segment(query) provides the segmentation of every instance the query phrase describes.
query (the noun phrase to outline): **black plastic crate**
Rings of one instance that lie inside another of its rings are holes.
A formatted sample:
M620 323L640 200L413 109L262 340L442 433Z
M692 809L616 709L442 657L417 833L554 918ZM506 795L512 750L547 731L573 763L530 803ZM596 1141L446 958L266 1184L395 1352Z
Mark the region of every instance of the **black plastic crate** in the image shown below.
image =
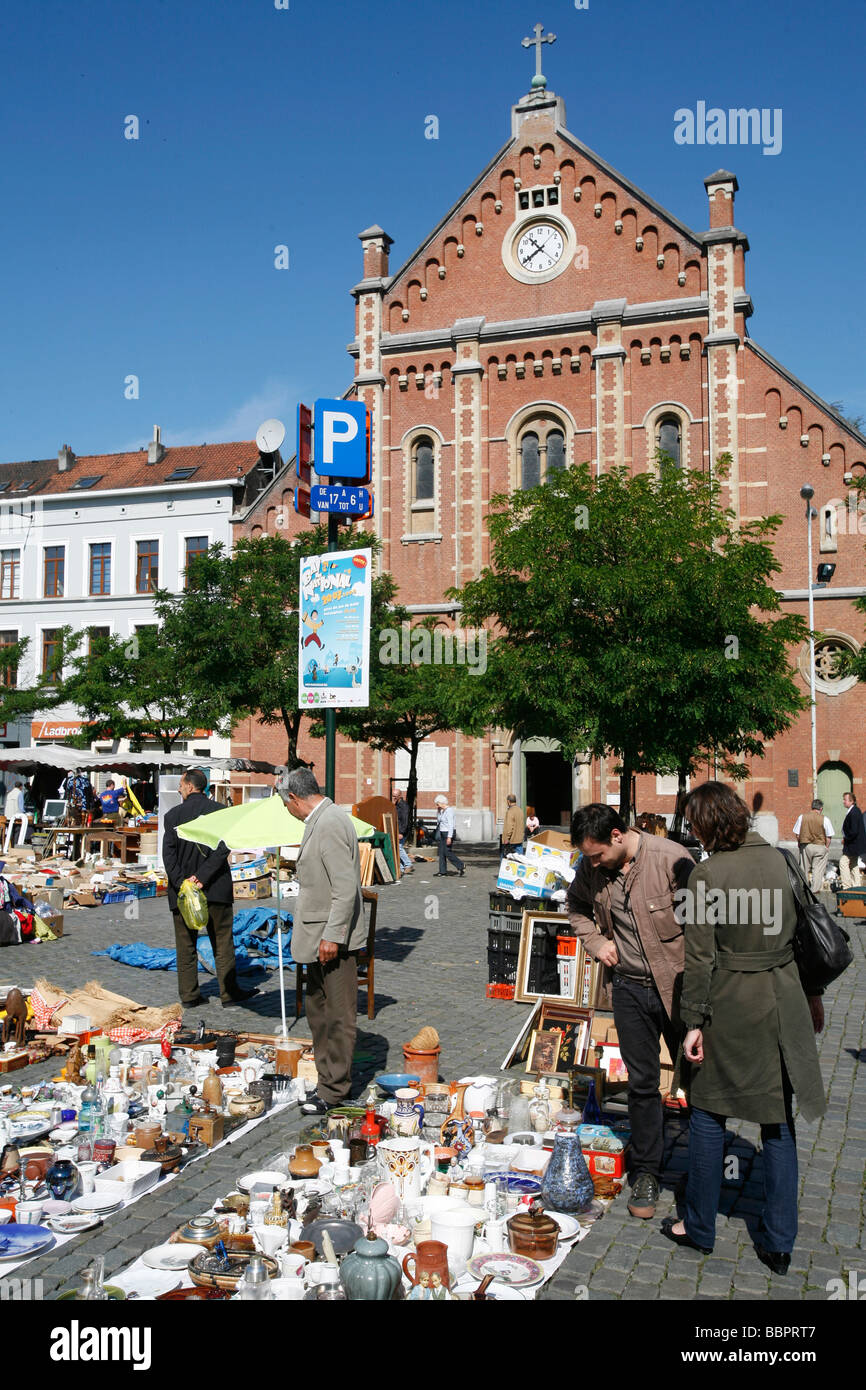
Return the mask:
M488 982L493 983L512 983L516 982L518 959L518 955L488 948Z

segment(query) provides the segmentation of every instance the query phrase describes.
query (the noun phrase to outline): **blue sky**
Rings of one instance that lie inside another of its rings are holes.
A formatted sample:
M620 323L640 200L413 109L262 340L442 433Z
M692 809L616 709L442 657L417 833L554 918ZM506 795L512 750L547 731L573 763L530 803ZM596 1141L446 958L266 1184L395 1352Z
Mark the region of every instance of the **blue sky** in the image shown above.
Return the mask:
M746 280L756 306L751 335L820 394L866 416L864 344L863 6L829 0L817 6L801 0L700 0L688 9L633 0L593 0L581 11L569 0L421 0L414 4L295 0L279 11L272 0L84 0L83 4L5 0L0 21L6 63L0 105L4 364L0 384L0 460L45 458L67 442L79 454L137 447L159 422L167 445L250 437L265 416L291 419L296 400L340 394L352 377L345 346L354 333L350 288L360 277L360 230L377 221L394 237L391 266L397 268L508 138L510 106L527 90L534 66L519 41L539 19L558 39L543 51L549 86L565 98L570 130L696 231L708 226L703 177L722 165L739 176L736 223L750 238ZM783 109L782 152L766 156L759 147L685 146L674 143L674 111L698 104ZM138 141L124 140L124 119L132 113L141 121ZM276 244L289 245L290 270L274 269ZM439 140L423 138L428 114L440 117ZM139 377L139 400L124 399L124 378Z

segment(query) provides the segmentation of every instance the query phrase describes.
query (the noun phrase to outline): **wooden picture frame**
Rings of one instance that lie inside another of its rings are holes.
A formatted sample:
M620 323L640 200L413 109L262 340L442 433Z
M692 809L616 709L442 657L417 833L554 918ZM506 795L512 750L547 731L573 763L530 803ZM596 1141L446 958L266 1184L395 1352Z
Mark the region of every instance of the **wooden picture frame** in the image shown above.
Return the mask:
M558 1031L534 1029L531 1036L526 1067L527 1072L548 1075L556 1075L562 1036Z
M561 927L568 926L568 919L565 915L549 911L525 909L522 917L517 972L514 997L515 1002L532 1003L538 1000L557 1001L574 1004L576 1000L575 993L565 995L559 992L549 993L529 988L529 975L533 926L540 922L555 923ZM580 958L584 953L579 946L577 960L578 966L574 973L575 989L580 969Z
M389 836L392 846L395 870L394 880L399 881L401 877L400 855L399 848L399 838L395 814L385 812L382 814L383 828L384 832Z

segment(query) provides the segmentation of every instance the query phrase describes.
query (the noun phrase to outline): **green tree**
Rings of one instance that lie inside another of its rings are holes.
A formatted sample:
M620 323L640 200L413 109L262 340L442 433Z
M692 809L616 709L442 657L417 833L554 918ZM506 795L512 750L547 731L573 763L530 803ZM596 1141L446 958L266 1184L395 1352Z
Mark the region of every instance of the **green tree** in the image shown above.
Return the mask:
M45 713L67 702L65 672L80 646L82 636L67 625L57 630L52 670L40 672L29 684L21 684L21 676L28 663L28 656L31 644L28 636L4 646L0 674L0 722L11 723Z
M213 698L223 718L233 724L252 715L268 726L282 726L286 736L286 763L290 768L303 764L297 752L302 722L311 716L298 707L298 629L299 569L301 557L328 552L327 528L319 525L291 540L279 535L240 540L230 554L217 544L191 562L186 592L176 595L161 590L156 596L156 607L167 634L181 653L184 687L197 698ZM380 624L397 587L392 578L386 574L372 580L372 621ZM337 549L371 548L376 554L382 543L372 534L341 527Z
M408 610L395 604L378 627L374 623L371 636L369 708L338 710L338 731L350 739L391 754L403 749L409 756L409 777L406 791L410 830L414 826L417 797L417 761L420 744L434 733L457 729L471 736L481 736L488 722L488 705L480 672L486 658L487 633L473 635L467 640L459 634L436 633L436 621L432 616L414 623ZM322 725L312 731L321 737Z
M568 758L584 748L596 756L614 756L620 765L620 813L629 817L632 777L639 772L690 770L710 751L725 757L762 754L765 740L789 725L805 702L794 682L786 648L808 633L800 617L769 618L780 606L770 577L780 568L769 543L782 518L775 516L737 525L721 504L721 479L666 466L661 458L658 473L632 474L620 468L594 478L588 464L561 471L539 488L493 499L489 518L492 564L479 578L454 591L469 622L495 624L485 683L494 721L522 736L533 734L558 738Z
M164 752L170 752L177 741L191 739L198 728L208 728L227 735L230 731L229 721L215 693L193 688L186 678L183 653L169 627L142 626L130 637L94 637L88 652L73 659L71 672L63 684L63 700L73 703L89 726L71 741L74 746L87 746L98 737L129 738L134 746L140 746L144 738L160 740Z

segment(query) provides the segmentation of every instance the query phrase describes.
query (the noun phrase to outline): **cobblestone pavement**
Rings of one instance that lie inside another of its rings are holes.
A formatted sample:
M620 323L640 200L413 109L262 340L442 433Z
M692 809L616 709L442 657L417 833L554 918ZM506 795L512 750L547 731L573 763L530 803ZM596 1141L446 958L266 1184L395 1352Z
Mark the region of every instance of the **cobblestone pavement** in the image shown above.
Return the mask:
M737 1159L737 1175L727 1182L713 1256L675 1248L659 1234L660 1218L674 1209L674 1188L687 1166L687 1132L676 1115L668 1123L668 1154L661 1205L653 1222L630 1219L624 1192L542 1292L542 1298L729 1300L827 1299L827 1282L858 1270L866 1274L862 1198L866 1136L866 1078L863 1024L866 995L862 926L849 922L857 960L826 996L827 1025L820 1046L830 1105L820 1124L798 1126L801 1173L800 1235L788 1278L771 1277L754 1254L746 1223L759 1210L762 1180L756 1126L731 1124L728 1155ZM485 999L488 893L494 881L492 857L461 846L467 873L444 884L432 875L436 866L419 864L400 884L380 889L376 958L376 1018L367 1021L365 988L359 996L359 1025L355 1064L356 1091L382 1069L403 1070L402 1046L424 1023L436 1026L442 1040L441 1074L450 1077L496 1071L528 1014L528 1007ZM159 1188L97 1230L28 1265L21 1273L42 1280L47 1299L71 1286L94 1253L105 1253L107 1273L115 1272L173 1231L182 1219L206 1209L246 1169L264 1164L296 1135L304 1121L292 1111L196 1163L163 1189ZM131 921L122 905L68 913L64 938L50 945L5 948L0 955L0 982L30 986L39 975L67 988L95 978L108 988L147 1004L169 1004L176 996L175 973L134 969L90 953L116 941L173 945L171 919L164 900L141 900ZM213 977L202 977L209 1006L190 1015L211 1025L272 1029L279 1021L278 975L276 971L261 975L263 994L248 1007L223 1011ZM287 970L287 1011L295 1032L306 1030L304 1017L294 1024L294 970ZM58 1074L57 1061L29 1069L28 1079Z

